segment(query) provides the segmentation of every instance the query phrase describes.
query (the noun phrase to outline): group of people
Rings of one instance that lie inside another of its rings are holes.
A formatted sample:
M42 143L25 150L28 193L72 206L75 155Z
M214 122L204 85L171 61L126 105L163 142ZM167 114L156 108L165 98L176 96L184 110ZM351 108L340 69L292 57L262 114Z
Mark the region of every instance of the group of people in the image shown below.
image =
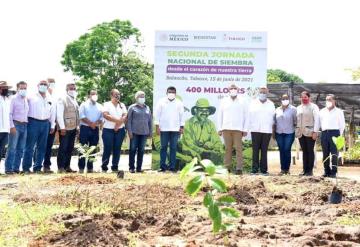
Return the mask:
M145 93L141 91L135 93L135 103L128 108L120 100L120 92L116 89L112 89L110 93L110 101L101 104L97 102L98 98L97 90L89 90L87 100L79 105L76 99L77 93L75 83L67 83L66 88L66 96L54 98L55 79L41 80L37 86L37 94L28 97L27 83L23 81L17 83L17 93L13 96L9 97L9 85L4 81L0 81L0 111L1 115L0 128L0 154L3 154L4 148L8 143L5 159L5 174L17 174L21 172L25 174L34 173L52 173L50 160L56 131L59 133L59 144L57 156L57 167L59 173L69 173L74 172L70 167L76 136L80 137L79 142L82 146L81 151L86 147L97 146L99 142L99 131L102 126L103 151L101 168L103 172L107 172L111 154L112 158L111 170L117 173L119 164L121 147L127 131L130 139L130 145L129 166L130 172L142 172L142 164L146 139L152 136L152 118L150 109L145 103ZM89 173L94 172L92 159L88 159L88 163L81 152L78 163L79 173L83 173L85 169ZM137 159L135 168L135 157L137 153Z
M249 103L241 97L238 96L238 87L232 84L229 88L230 95L222 100L220 108L218 126L220 135L224 137L225 151L224 163L230 170L232 159L232 150L235 145L237 165L235 173L242 174L242 137L250 133L252 141L252 174L256 174L259 172L264 175L268 175L268 168L267 155L269 143L273 135L279 147L281 170L280 175L289 174L291 159L291 148L296 136L299 140L303 157L303 171L301 175L312 177L315 159L314 146L319 134L321 130L321 144L323 153L324 169L323 177L335 177L337 173L337 161L338 151L332 137L336 137L343 134L345 127L345 120L343 111L336 107L335 95L329 93L326 97L326 107L320 110L318 106L310 101L310 92L304 91L300 94L301 104L296 107L290 104L289 96L285 94L281 96L281 105L276 109L274 104L268 97L268 89L261 86L258 97ZM329 159L329 155L334 158Z
M0 154L8 142L5 163L5 174L20 173L20 164L22 159L22 173L30 173L31 166L33 172L52 173L50 159L55 133L59 133L59 145L57 159L58 172L74 172L70 167L76 137L79 131L79 141L81 145L97 146L99 141L99 131L102 126L103 151L101 168L103 172L107 172L111 154L112 158L111 170L117 173L122 143L127 133L130 139L129 166L130 172L142 172L142 166L146 140L152 137L152 114L149 106L145 105L145 93L141 91L136 92L134 104L127 108L120 100L120 92L116 89L111 89L110 100L102 105L98 101L97 90L89 90L88 99L79 106L76 100L76 86L74 82L66 85L66 95L57 99L53 96L55 79L48 79L39 82L37 95L27 97L27 82L18 82L16 95L10 98L8 94L9 85L4 81L0 81L0 110L1 114L0 131ZM328 159L330 154L335 157L339 154L331 137L342 135L345 128L344 112L336 107L335 95L329 94L326 98L326 107L320 110L318 106L310 101L310 92L305 91L301 93L301 104L296 107L290 104L289 96L285 93L281 98L281 105L277 109L268 96L268 88L260 87L258 97L249 102L239 94L240 89L233 83L229 88L229 95L222 100L218 109L218 135L222 136L225 148L224 165L232 171L232 154L234 146L236 153L236 166L235 173L241 175L243 171L242 143L243 137L250 136L252 141L252 174L268 175L268 163L267 158L268 148L272 135L276 140L280 151L281 175L289 174L291 159L291 148L296 136L299 140L303 155L303 175L312 177L315 157L314 146L320 130L324 162L324 177L335 177L337 172L337 158ZM187 125L185 123L183 102L176 97L176 87L168 87L164 98L160 99L154 109L154 121L157 134L160 138L160 172L172 171L176 173L176 166L178 142L185 130L189 140L195 135L183 126L197 126L201 134L197 138L205 138L202 144L194 144L190 151L203 150L208 146L206 134L217 130L212 123L202 132L204 123L210 122L206 118L217 111L215 107L211 107L206 99L200 99L192 109L193 117ZM93 164L90 158L86 164L81 152L78 164L79 172L93 172ZM218 148L212 152L220 152Z

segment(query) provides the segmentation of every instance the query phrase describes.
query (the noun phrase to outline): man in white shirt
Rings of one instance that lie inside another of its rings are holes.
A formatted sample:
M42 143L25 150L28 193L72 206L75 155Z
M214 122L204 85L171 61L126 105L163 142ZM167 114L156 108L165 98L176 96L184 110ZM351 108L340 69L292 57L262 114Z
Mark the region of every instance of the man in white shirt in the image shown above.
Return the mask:
M258 173L260 166L260 172L264 175L268 175L267 153L269 144L273 130L274 122L275 108L274 104L271 100L267 99L268 89L265 87L261 87L260 89L258 98L252 101L249 108L249 129L251 133L252 143L253 156L252 167L252 175ZM261 149L261 159L259 164L259 153Z
M10 130L10 104L11 102L8 96L8 89L12 87L8 85L6 81L0 81L0 117L1 115L0 124L0 162L3 155L5 147L6 146L8 142L8 138Z
M332 137L337 137L343 134L345 127L345 121L344 114L342 110L336 107L335 95L329 93L326 97L326 107L321 110L319 114L320 115L321 137L321 144L323 153L324 169L324 177L336 177L338 161L338 151L335 144L332 140ZM330 162L329 155L331 155L331 162L332 164L330 168Z
M224 137L225 151L224 164L230 172L232 166L232 154L233 146L235 146L237 163L235 173L241 176L243 167L242 146L242 138L247 135L248 122L248 106L245 101L238 96L238 88L235 84L231 84L229 88L229 97L224 98L221 103L218 115L218 123L219 135Z
M35 96L28 98L29 110L28 114L27 137L22 165L23 171L25 173L30 173L30 169L32 165L32 161L34 153L34 148L36 144L37 150L33 170L36 174L41 172L42 164L45 155L47 139L49 131L53 133L55 125L55 120L54 115L50 114L53 110L54 105L49 100L46 95L48 88L48 81L42 80L38 85L38 92ZM51 124L49 126L49 120Z
M176 156L178 140L180 136L183 132L185 122L184 119L184 106L182 102L176 98L176 88L171 86L167 88L167 97L161 98L156 106L155 113L155 119L156 131L157 135L160 135L160 141L161 145L160 154L160 168L159 172L164 172L168 170L175 173ZM170 153L169 166L166 165L167 151L169 145L170 147Z
M50 169L51 165L51 159L52 147L54 142L55 136L57 130L57 126L55 124L55 130L51 133L49 133L47 140L46 150L43 165L43 169L44 173L53 173ZM47 79L49 85L48 90L48 94L47 96L49 100L54 106L51 113L52 114L52 118L56 119L56 107L57 101L54 95L55 85L55 81L52 77ZM51 125L50 121L48 125Z
M71 162L71 158L74 147L75 140L79 125L79 108L78 104L76 100L76 88L75 83L68 83L66 86L66 96L58 100L57 105L57 112L56 116L59 132L59 139L60 143L58 151L57 158L58 172L60 173L65 172L69 173L74 171L70 168Z

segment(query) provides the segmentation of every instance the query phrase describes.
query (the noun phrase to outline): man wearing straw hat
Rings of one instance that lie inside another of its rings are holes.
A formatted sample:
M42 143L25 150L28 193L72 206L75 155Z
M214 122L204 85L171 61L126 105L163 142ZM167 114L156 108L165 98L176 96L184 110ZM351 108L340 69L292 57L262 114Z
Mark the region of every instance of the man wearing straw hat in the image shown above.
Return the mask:
M10 130L10 100L8 96L8 89L12 87L8 85L6 81L0 81L0 117L1 115L0 122L0 162L3 155L5 147L6 146L8 142L8 138Z

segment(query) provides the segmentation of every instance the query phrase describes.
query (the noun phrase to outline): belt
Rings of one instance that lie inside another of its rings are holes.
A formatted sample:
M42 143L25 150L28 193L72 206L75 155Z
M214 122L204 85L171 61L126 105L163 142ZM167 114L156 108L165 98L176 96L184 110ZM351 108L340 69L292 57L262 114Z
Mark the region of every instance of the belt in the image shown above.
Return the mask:
M15 120L13 120L14 123L22 125L26 125L28 123L26 122L22 122Z
M339 129L329 129L327 130L323 130L323 132L328 132L335 131L339 131Z
M47 122L50 120L46 119L43 120L30 117L28 117L28 119L41 122Z

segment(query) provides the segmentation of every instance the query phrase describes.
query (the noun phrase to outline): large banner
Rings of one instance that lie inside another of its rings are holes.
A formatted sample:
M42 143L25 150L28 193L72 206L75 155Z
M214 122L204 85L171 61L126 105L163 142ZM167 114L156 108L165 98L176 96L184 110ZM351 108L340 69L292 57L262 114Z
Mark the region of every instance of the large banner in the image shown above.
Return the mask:
M166 88L173 85L177 90L177 97L184 102L186 123L184 133L179 141L177 157L177 165L181 167L195 157L202 159L207 158L218 164L222 163L223 157L223 146L221 138L217 133L217 109L222 98L228 95L228 85L236 84L242 97L250 98L256 95L259 87L266 85L266 58L267 40L266 33L260 32L213 32L191 31L157 31L155 39L154 91L154 109L159 100L166 96ZM154 136L153 169L157 169L159 165L159 159L160 140L158 136Z

